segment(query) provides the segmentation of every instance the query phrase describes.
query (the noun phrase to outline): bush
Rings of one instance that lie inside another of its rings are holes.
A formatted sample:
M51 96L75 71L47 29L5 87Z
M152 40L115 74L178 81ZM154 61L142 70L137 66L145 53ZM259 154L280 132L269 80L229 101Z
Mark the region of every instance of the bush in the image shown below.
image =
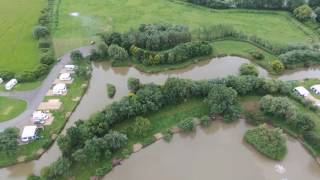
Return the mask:
M273 62L271 63L273 71L277 73L282 73L283 72L285 68L283 64L278 60L273 60L275 61L271 61Z
M193 119L194 118L188 118L184 120L183 120L178 123L178 127L184 132L189 132L195 130L196 127L194 122Z
M127 85L130 91L134 93L136 93L139 89L141 85L140 82L141 81L137 78L130 77L128 80Z
M72 51L70 55L70 58L74 61L79 61L84 59L84 58L80 50L74 50L76 51Z
M90 53L89 59L92 61L95 61L100 59L101 57L100 58L100 54L96 49L92 49Z
M256 60L263 60L265 58L263 54L264 53L262 53L259 51L252 51L248 53Z
M114 97L114 96L116 92L116 87L112 84L107 84L107 89L108 95L110 98Z
M37 75L34 72L30 71L23 71L23 72L16 74L15 78L19 81L17 82L31 82L37 79Z
M310 19L311 17L312 12L313 12L311 8L306 4L305 4L303 5L302 5L296 8L293 12L295 16L298 20L304 21Z
M320 152L320 136L317 132L313 131L309 131L303 134L305 135L303 136L305 141L310 145L318 152Z
M317 7L314 11L315 15L316 13L316 18L315 18L317 22L320 22L320 7Z
M48 65L44 64L39 64L34 71L35 76L38 78L43 76L47 74L48 74L48 73L50 69L50 67Z
M273 159L278 160L282 160L286 154L287 152L286 141L282 132L280 129L270 129L265 125L260 125L259 127L248 130L245 134L244 138L246 142L250 144L256 149L263 154Z
M258 76L259 74L258 69L252 64L244 63L246 64L242 64L240 67L240 75L247 75Z
M112 45L109 46L108 51L109 56L117 60L124 60L128 58L128 54L126 50L123 48L117 45L112 44Z
M142 137L146 136L148 131L151 129L151 123L148 119L141 117L137 117L135 120L135 121L132 127L132 131L135 136Z
M15 77L15 73L7 71L0 71L0 79L1 77L4 81L8 81Z
M40 58L40 62L43 64L49 65L53 64L55 60L52 54L50 53L43 53Z
M210 125L211 121L209 117L208 116L204 116L200 118L200 124L204 127L208 127Z
M51 47L51 40L47 38L40 38L38 42L38 47L41 49L47 49Z
M173 136L173 134L171 130L169 129L164 133L164 137L163 137L166 142L170 142L172 140Z
M33 29L33 37L37 39L44 38L48 36L50 34L48 28L47 28L44 26L35 26Z
M98 43L97 49L98 47L98 51L102 59L103 58L107 58L109 56L108 53L108 46L104 43L100 43L99 45Z
M100 168L96 169L95 175L99 177L102 177L112 170L113 167L111 162L108 162L105 164Z

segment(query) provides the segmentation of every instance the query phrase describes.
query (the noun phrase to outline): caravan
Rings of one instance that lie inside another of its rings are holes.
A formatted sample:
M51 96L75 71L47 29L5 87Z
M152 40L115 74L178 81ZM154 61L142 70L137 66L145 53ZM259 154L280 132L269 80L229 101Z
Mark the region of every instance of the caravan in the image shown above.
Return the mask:
M60 83L58 84L57 84L54 86L52 91L53 95L62 95L66 93L67 91L67 89L66 84Z
M69 73L63 73L59 76L59 80L64 81L68 81L72 80L71 74Z
M23 142L27 142L37 139L38 135L37 137L37 126L25 126L22 133L21 137L21 141Z
M320 84L316 84L318 85L314 85L310 87L311 90L315 92L315 93L319 95L320 93Z
M5 84L5 88L6 90L10 90L19 82L15 79L11 79L10 81Z
M34 123L35 124L44 124L46 121L47 120L49 119L49 115L48 114L41 111L35 111L32 116L32 120Z

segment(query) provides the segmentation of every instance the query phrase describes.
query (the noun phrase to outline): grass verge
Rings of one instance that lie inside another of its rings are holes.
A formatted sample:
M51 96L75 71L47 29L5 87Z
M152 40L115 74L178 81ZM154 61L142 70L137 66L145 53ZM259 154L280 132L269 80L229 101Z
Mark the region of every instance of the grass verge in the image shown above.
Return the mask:
M27 105L27 103L26 102L22 100L5 97L0 97L0 122L6 121L16 117L20 114L26 109Z

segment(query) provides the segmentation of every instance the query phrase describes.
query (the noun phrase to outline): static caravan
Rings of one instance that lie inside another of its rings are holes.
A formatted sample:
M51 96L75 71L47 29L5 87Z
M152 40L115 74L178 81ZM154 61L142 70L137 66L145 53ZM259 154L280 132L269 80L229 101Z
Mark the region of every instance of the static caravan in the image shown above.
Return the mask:
M74 71L76 68L76 66L74 65L65 65L64 68L68 71Z
M15 79L11 79L10 81L5 84L5 88L6 90L10 90L19 82Z
M320 84L316 84L318 85L314 85L309 88L317 94L320 94Z
M21 137L21 141L24 142L28 142L36 139L37 137L37 126L25 126L22 133Z
M294 87L294 91L301 96L305 97L309 95L310 93L307 89L302 86L300 86L295 88Z
M69 73L63 73L59 76L59 80L64 81L68 81L72 80L71 74Z
M57 84L53 87L52 91L53 95L61 95L66 93L67 91L67 89L66 84L60 83L58 84Z

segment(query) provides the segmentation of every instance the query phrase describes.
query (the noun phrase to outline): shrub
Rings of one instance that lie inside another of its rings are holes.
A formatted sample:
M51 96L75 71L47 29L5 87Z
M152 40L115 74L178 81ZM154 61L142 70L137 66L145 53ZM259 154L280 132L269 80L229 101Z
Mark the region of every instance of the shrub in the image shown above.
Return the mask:
M247 75L258 76L259 74L258 69L252 64L244 63L246 64L242 64L240 67L240 75Z
M271 61L273 62L271 63L273 71L277 73L282 73L283 72L285 68L283 64L278 60L273 60L275 61Z
M132 127L132 131L135 136L143 137L147 135L147 133L151 128L151 123L148 119L141 117L137 117L135 120L135 121Z
M316 15L316 21L319 22L320 22L320 7L317 7L314 11L314 12Z
M106 163L101 167L97 169L96 170L95 175L99 177L102 177L112 170L112 166L113 167L111 162L108 162Z
M107 89L108 95L110 98L114 97L114 96L116 92L116 87L112 84L107 84Z
M15 75L17 76L15 77L18 81L19 82L31 82L37 79L37 74L33 73L35 72L29 71L24 71Z
M0 71L0 78L1 78L5 81L7 81L13 78L14 78L15 74L15 73L7 71Z
M43 64L49 65L53 64L55 60L52 54L50 53L43 53L40 58L40 62Z
M90 53L89 59L92 61L95 61L100 59L101 57L100 58L100 54L96 49L92 49Z
M128 80L127 85L130 91L134 93L136 93L139 89L141 85L140 82L141 81L137 78L130 77Z
M38 47L41 49L47 49L51 47L51 40L47 38L40 38L38 42Z
M208 127L210 125L211 121L209 117L208 116L204 116L200 118L200 124L204 127Z
M185 119L181 121L178 123L178 127L183 131L185 132L189 132L195 130L196 127L194 122L193 119L194 118L188 118L186 119Z
M113 44L109 46L108 51L109 56L117 60L126 60L124 59L128 58L128 54L126 50L123 48L117 45Z
M48 73L50 69L48 65L44 64L40 64L35 68L34 73L37 78L44 76L44 75L48 74Z
M263 60L265 58L263 54L264 53L262 53L259 51L252 51L248 53L255 59L258 60Z
M102 59L103 58L107 58L108 56L108 46L104 43L100 43L99 45L98 43L97 49L98 47L98 51Z
M310 145L318 152L320 152L320 136L317 132L313 131L309 131L303 134L305 135L303 136L305 141Z
M291 128L295 130L295 132L299 133L300 134L304 133L304 132L313 130L315 128L315 124L314 122L309 115L300 113L295 117L296 118L290 119L288 123Z
M84 58L80 50L74 50L76 51L72 51L70 55L70 58L74 61L79 61L84 59Z
M37 39L44 38L48 36L50 34L48 28L44 26L35 26L33 29L33 37Z
M260 125L259 127L248 130L245 134L244 138L246 142L250 144L256 149L263 154L273 159L278 160L282 160L286 154L287 152L286 142L285 138L284 138L281 130L276 128L277 129L271 129L269 128L265 125Z
M173 134L171 130L169 129L164 133L164 137L163 137L166 142L170 142L172 140L173 136Z
M298 20L304 21L311 18L311 15L313 11L312 10L307 4L303 4L305 5L302 5L296 8L293 12L295 16Z

